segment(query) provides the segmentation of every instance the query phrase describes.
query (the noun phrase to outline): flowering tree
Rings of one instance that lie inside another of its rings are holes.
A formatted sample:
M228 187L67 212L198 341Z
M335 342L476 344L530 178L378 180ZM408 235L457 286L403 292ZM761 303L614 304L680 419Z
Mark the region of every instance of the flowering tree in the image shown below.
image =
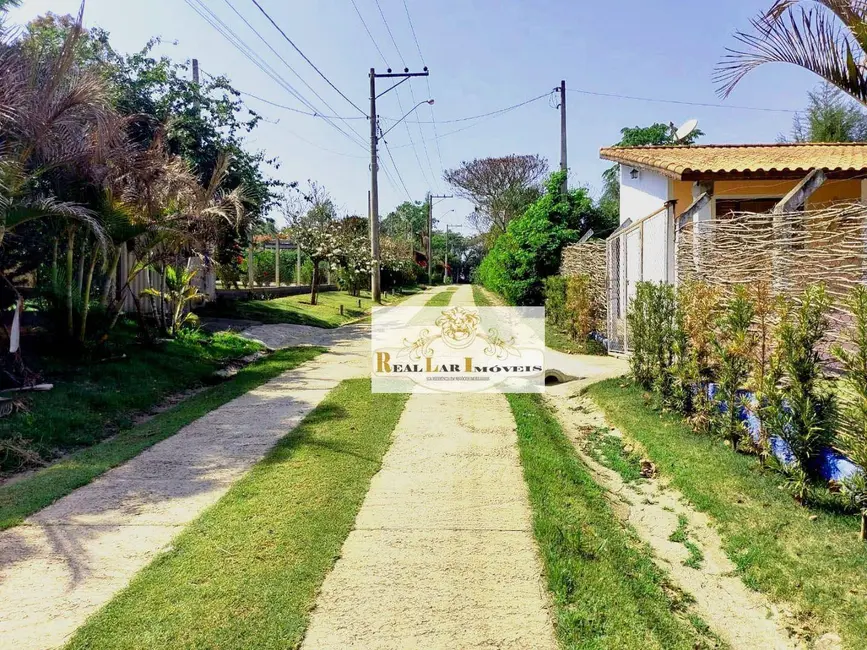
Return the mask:
M337 230L338 247L335 251L336 262L339 266L348 290L354 296L358 296L363 286L369 286L372 263L372 258L368 235L368 221L353 215L339 222Z
M310 257L313 263L313 272L310 301L312 305L317 304L318 288L320 277L320 267L323 262L334 267L339 261L339 224L336 218L336 209L328 193L316 183L310 182L308 190L287 198L284 204L284 213L289 223L291 236L299 248Z

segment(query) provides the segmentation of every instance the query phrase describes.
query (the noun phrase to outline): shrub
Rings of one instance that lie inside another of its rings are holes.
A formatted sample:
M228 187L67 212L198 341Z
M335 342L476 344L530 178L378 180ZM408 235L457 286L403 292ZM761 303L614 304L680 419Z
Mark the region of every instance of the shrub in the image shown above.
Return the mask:
M751 299L743 286L737 286L718 322L717 337L713 341L717 370L717 387L715 415L718 432L732 444L733 448L737 448L747 433L745 425L739 416L740 406L739 391L743 389L749 377L751 361L756 340L750 330L755 312Z
M864 470L867 470L867 288L858 285L850 297L849 304L854 320L850 335L852 350L847 350L840 346L835 346L834 353L841 363L844 371L843 380L848 392L842 395L840 413L840 425L837 437L837 447ZM861 541L867 541L867 477L863 471L844 481L844 490L861 513Z
M499 236L491 249L479 266L477 276L485 287L504 297L509 304L526 306L544 304L544 279L557 273L563 246L578 240L583 232L595 219L598 213L587 190L581 187L563 194L561 187L565 172L556 172L547 180L545 193L520 216L512 220L503 234Z
M794 460L788 471L813 481L819 477L819 469L816 461L820 453L832 440L835 417L835 395L824 385L819 348L829 325L827 315L830 305L829 297L823 285L818 285L809 288L803 293L797 306L785 305L777 333L778 358L783 379L782 387L769 395L768 422L769 433L778 436L789 445ZM806 498L805 488L798 486L796 497L803 503Z
M771 414L768 409L782 376L778 355L772 352L775 329L774 324L781 312L780 300L773 297L769 283L759 282L750 287L749 292L754 311L753 327L755 335L750 375L747 386L754 393L755 399L751 407L759 421L758 452L763 464L771 454L768 430L766 424Z
M567 278L566 283L565 307L567 322L567 330L572 338L583 343L589 339L592 333L601 330L600 315L602 310L593 292L592 281L588 274L578 274Z
M685 400L685 414L689 415L691 424L696 431L708 433L715 413L715 406L708 394L714 375L712 354L716 320L719 313L721 300L719 289L698 281L683 283L678 290L678 313L676 317L676 325L680 331L676 330L674 340L676 347L675 353L674 376L670 382L672 394L689 395Z
M554 275L545 279L544 284L545 306L545 312L546 320L552 325L559 328L565 328L567 323L566 301L567 279L558 275Z
M634 380L646 388L655 387L665 394L667 390L668 380L673 359L673 346L675 331L675 318L676 306L675 293L672 286L664 283L637 282L635 297L631 300L627 314L629 342L631 347L630 366Z

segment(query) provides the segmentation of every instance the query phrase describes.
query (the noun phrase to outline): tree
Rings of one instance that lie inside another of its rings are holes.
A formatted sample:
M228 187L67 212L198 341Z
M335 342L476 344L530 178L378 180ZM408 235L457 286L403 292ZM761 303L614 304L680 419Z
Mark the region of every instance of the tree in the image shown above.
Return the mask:
M558 271L563 247L578 240L597 218L597 212L586 188L578 188L564 194L561 190L565 172L559 171L550 176L545 185L546 192L519 217L510 222L505 233L496 242L479 267L478 278L488 288L500 294L512 305L543 305L543 279Z
M831 84L824 82L815 90L808 93L808 106L805 111L794 116L790 138L781 137L780 142L859 142L867 140L867 113Z
M520 214L541 195L540 182L548 172L548 165L546 160L537 155L510 155L505 157L479 159L462 163L460 167L445 171L444 178L455 190L458 195L475 203L477 212L469 218L480 233L489 233L492 241L505 231L510 221Z
M862 0L775 0L770 8L751 20L752 31L737 31L734 37L739 45L727 49L727 53L717 66L714 77L721 96L727 97L747 74L766 63L788 63L808 70L849 95L862 104L867 105L867 71L863 64L867 50L867 4Z
M320 264L325 263L330 265L336 262L339 249L336 209L328 193L320 186L310 181L307 192L300 192L287 200L284 204L284 213L290 225L291 236L301 250L312 259L313 267L310 301L312 305L317 305L318 289L320 277Z
M620 191L619 164L614 164L603 173L603 192L598 203L600 211L604 216L605 231L597 231L595 235L600 236L606 235L615 229L620 221ZM621 131L621 140L613 146L659 146L675 144L672 126L661 123L655 123L646 127L624 127ZM686 145L694 144L705 133L697 129L679 143Z
M372 256L370 248L368 220L357 216L351 216L342 220L336 225L337 245L334 252L336 261L339 266L346 289L354 296L358 296L362 288L370 285L372 266Z
M428 202L412 202L406 201L397 207L381 221L381 234L398 239L409 239L417 244L420 236L426 234L428 229Z

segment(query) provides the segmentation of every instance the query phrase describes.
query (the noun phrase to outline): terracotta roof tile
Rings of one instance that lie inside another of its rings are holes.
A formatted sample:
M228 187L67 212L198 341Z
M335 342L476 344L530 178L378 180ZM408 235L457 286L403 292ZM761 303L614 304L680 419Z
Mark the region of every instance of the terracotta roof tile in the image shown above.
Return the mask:
M681 178L687 174L711 174L757 172L773 173L806 172L818 167L826 171L867 171L867 143L810 143L806 144L705 145L677 146L618 147L600 149L600 158L624 164L654 169L670 177Z

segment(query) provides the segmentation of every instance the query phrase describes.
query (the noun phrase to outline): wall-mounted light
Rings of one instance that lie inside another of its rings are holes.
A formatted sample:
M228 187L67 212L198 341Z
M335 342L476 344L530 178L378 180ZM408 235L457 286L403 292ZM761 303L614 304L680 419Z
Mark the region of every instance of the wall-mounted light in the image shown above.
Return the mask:
M637 180L638 179L640 175L640 171L638 169L634 168L630 171L630 175L633 180Z

